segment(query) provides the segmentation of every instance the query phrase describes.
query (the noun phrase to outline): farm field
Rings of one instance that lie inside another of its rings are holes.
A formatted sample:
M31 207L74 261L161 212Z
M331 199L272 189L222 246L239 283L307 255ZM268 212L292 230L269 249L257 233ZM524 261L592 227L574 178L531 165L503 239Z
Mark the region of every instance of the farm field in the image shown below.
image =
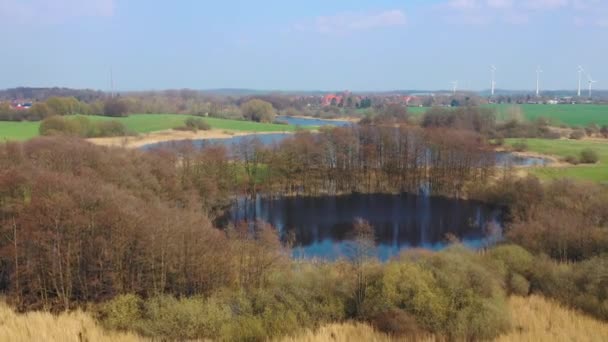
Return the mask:
M185 119L195 116L174 114L134 114L123 118L117 118L102 116L85 116L94 121L108 121L113 120L122 122L127 128L127 129L136 133L147 133L171 129L184 124ZM287 125L259 123L248 121L231 120L214 118L204 118L204 120L210 124L213 129L236 131L259 132L274 132L295 131L298 127ZM38 130L40 122L3 122L0 122L0 141L12 140L21 141L30 139L39 135Z
M579 126L583 127L591 123L599 124L600 126L608 124L608 105L595 105L589 104L567 105L551 105L519 104L493 104L485 106L496 110L497 120L502 121L509 119L509 113L514 108L520 109L524 119L532 121L540 117L549 119L555 125ZM409 113L415 117L421 117L430 108L426 107L408 107Z
M506 139L505 143L510 146L518 142L525 141L528 146L528 150L532 152L554 156L562 158L568 156L578 156L583 149L590 148L598 153L600 160L598 164L592 165L582 165L562 167L553 167L549 166L545 167L532 169L531 172L542 179L569 178L594 181L599 182L608 182L608 141L594 140L567 140L563 139L559 140L539 139Z
M526 120L534 120L540 117L547 118L557 125L562 124L571 125L585 126L591 123L595 123L601 126L602 125L608 124L608 105L579 104L575 105L546 105L524 104L519 105L501 104L489 105L489 107L496 109L498 120L505 119L509 108L516 107L520 107Z
M8 140L15 141L23 141L38 136L39 122L16 122L0 121L0 142Z

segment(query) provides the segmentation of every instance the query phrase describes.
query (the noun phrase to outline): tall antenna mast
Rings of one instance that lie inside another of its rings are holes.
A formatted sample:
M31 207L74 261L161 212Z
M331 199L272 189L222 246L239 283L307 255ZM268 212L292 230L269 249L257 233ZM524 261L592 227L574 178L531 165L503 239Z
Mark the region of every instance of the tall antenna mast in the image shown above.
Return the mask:
M493 64L491 67L491 78L492 76L491 85L491 96L493 97L495 94L495 88L496 84L495 79L495 73L497 69Z
M540 97L540 74L543 72L539 65L536 71L537 75L536 86L536 97Z
M583 67L579 65L578 68L578 89L577 96L580 97L581 95L582 79L582 75L584 71L584 69Z

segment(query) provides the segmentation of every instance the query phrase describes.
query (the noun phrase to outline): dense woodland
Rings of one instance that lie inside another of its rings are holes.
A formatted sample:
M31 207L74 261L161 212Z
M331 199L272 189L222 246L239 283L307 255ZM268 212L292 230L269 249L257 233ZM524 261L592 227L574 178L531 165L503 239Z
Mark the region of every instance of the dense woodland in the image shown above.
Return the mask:
M231 150L217 145L199 151L183 147L176 152L166 149L149 152L95 146L75 138L41 138L23 143L4 143L0 148L0 289L15 306L23 310L39 308L62 310L93 304L99 318L110 328L134 330L144 335L177 339L200 338L258 340L349 318L366 321L384 331L411 336L430 331L454 339L488 339L512 328L505 300L509 294L540 293L604 319L608 319L606 289L608 238L608 192L603 186L562 181L544 185L533 178L518 180L504 173L485 184L485 148L477 133L364 126L327 131L315 137L303 132L270 149L251 142ZM417 187L419 181L428 182L437 194L466 195L506 208L507 242L517 244L494 247L481 254L456 245L443 252L411 251L382 265L369 253L374 231L364 222L355 223L352 257L336 263L292 260L287 242L280 240L273 228L262 222L217 228L213 224L236 194L257 192L314 194L329 188L337 191L402 191Z

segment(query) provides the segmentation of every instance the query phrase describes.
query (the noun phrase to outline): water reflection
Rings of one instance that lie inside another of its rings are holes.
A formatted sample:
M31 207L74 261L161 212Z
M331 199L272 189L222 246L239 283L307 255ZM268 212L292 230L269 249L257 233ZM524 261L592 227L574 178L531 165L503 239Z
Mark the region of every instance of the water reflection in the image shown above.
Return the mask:
M386 260L405 249L416 247L437 250L446 247L446 237L450 234L458 238L466 245L472 248L479 248L493 243L502 236L498 219L499 212L479 202L436 197L420 196L405 194L397 195L374 194L370 195L359 194L343 196L308 197L272 199L259 197L255 200L239 199L231 211L231 220L235 222L245 220L249 221L262 220L268 222L277 228L282 236L287 236L289 231L295 234L294 257L317 258L332 260L348 256L354 220L358 218L368 221L375 228L376 238L376 256L382 260Z

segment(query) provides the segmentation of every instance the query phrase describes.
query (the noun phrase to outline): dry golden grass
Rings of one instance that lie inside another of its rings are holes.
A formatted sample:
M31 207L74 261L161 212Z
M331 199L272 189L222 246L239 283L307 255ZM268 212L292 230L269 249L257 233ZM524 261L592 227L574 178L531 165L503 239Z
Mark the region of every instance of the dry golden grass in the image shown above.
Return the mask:
M146 341L144 339L132 334L109 332L105 330L89 315L81 311L56 315L45 312L33 312L25 314L17 314L10 308L6 304L0 303L0 341L23 342L52 342L56 341L67 342L95 342L99 341L118 342L135 342Z
M536 341L608 341L608 324L589 317L576 311L567 309L556 303L537 296L526 297L512 297L509 302L512 312L514 328L512 332L497 339L502 342ZM133 334L110 332L102 328L90 315L80 311L58 315L42 312L35 312L24 314L17 314L5 304L0 303L0 341L26 342L49 341L81 342L86 341L95 342L99 341L134 342L147 341L145 339ZM279 340L285 342L336 342L367 341L374 342L409 341L403 338L395 338L374 330L371 326L359 323L329 324L315 331L309 331L297 336ZM430 336L419 341L440 341L441 339Z
M363 341L378 342L407 341L403 339L392 338L389 336L375 330L369 325L358 323L346 323L342 324L333 324L325 326L316 331L308 331L305 333L296 337L290 337L278 340L284 342L340 342Z
M496 341L505 342L516 342L527 341L541 342L545 341L549 342L572 341L582 342L589 341L608 341L608 324L589 317L576 311L565 308L558 304L538 296L524 297L513 297L508 301L512 312L513 332L500 337ZM324 327L315 332L311 331L297 337L285 338L282 342L324 342L335 341L339 342L356 341L409 341L406 339L392 338L386 334L376 331L368 325L351 323L335 324ZM441 338L428 337L421 341L441 341Z
M498 339L498 341L508 342L513 341L576 341L580 342L587 341L608 341L608 324L604 322L599 321L573 310L567 309L554 302L548 300L538 296L531 296L526 298L518 297L514 297L510 299L509 303L512 312L513 328L513 332Z

